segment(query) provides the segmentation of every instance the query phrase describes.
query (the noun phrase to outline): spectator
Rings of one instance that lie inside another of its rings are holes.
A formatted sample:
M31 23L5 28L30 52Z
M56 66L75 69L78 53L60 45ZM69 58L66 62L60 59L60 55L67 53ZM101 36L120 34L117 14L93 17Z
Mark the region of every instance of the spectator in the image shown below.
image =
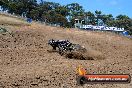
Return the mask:
M27 18L27 22L30 23L32 22L32 19L31 18Z

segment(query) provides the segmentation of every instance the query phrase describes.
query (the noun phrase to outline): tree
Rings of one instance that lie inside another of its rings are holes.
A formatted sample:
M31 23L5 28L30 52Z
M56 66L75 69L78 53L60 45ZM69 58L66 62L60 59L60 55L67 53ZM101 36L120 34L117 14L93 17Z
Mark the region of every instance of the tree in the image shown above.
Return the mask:
M89 12L85 12L85 20L86 24L91 24L89 25L93 24L94 26L95 22L95 16L92 12L88 11Z
M53 15L46 16L49 14L51 14L51 12L55 12L55 10L59 8L61 5L58 3L51 2L41 1L41 2L38 7L39 15L39 20L47 22L50 22L48 20L50 19L49 16L54 19L52 16Z
M27 13L27 17L30 17L31 15L31 11L37 7L38 6L37 1L38 0L22 0L24 5L23 10L24 8L26 15Z
M81 15L84 13L83 7L81 6L77 3L72 3L67 5L66 6L66 7L69 11L69 16L74 17Z
M101 16L101 19L105 25L110 26L114 26L114 25L113 22L114 24L114 19L112 15L112 14L105 15L105 14Z
M81 15L81 18L84 14L84 11L82 6L81 6L77 3L72 3L67 5L66 4L66 8L67 8L69 13L68 18L68 19L71 23L72 24L74 24L74 21L72 21L76 18L80 17ZM73 26L75 25L71 25Z
M96 21L96 25L100 24L99 23L99 19L101 18L101 14L102 12L97 10L95 11Z
M65 17L69 15L68 10L65 6L58 6L55 10L57 14L60 14Z
M30 11L30 18L34 19L35 20L39 20L39 10L35 9L34 9Z
M121 15L121 14L117 16L116 15L116 20L120 20L129 19L129 17L125 15Z
M1 6L3 11L8 10L6 9L10 9L8 7L9 1L8 0L1 0L0 2L0 6Z
M24 13L25 13L29 16L30 16L30 12L31 10L36 8L37 4L38 5L36 0L3 0L1 1L0 1L2 8L2 9L7 10L8 10L9 13L13 13L21 15Z

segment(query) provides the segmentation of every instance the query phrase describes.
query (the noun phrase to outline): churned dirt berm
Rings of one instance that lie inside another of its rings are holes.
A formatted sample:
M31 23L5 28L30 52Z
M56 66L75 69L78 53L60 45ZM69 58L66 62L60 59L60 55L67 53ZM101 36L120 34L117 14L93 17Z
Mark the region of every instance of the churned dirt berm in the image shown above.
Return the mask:
M30 24L24 22L24 26L22 20L15 18L8 19L9 18L5 17L8 21L3 23L2 25L2 21L7 21L4 18L0 17L0 23L1 23L0 27L7 29L7 33L0 33L0 88L132 88L132 82L128 84L85 84L84 86L80 86L76 85L76 77L78 74L77 69L79 65L82 65L87 71L87 73L92 74L130 74L132 77L132 40L128 38L114 34L115 33L99 32L85 31L81 31L77 29L69 29L56 27L52 27L33 22L34 23ZM56 52L50 53L46 51L52 48L47 45L47 41L50 39L67 39L73 43L82 45L83 46L87 49L87 53L83 53L82 59L86 57L88 58L84 60L79 60L81 59L76 55L82 55L78 53L80 52L71 52L74 54L69 54L69 56L65 57L60 55ZM71 59L67 58L68 57L72 58ZM89 59L93 59L94 60L89 60Z

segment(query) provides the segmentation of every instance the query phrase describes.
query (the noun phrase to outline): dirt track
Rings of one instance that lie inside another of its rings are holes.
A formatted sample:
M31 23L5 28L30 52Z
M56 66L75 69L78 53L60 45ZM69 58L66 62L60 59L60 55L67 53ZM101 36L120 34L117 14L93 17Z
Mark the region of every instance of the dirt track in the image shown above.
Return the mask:
M114 74L112 73L120 74L118 73L125 74L130 74L132 77L132 40L129 39L121 36L116 35L112 33L90 32L76 30L72 29L72 30L60 28L46 26L35 23L34 23L30 26L22 26L24 27L16 26L4 26L11 32L4 34L0 34L0 88L55 88L132 88L132 82L129 84L87 84L82 87L83 86L77 86L76 83L77 69L79 65L81 65L85 68L87 69L87 73L94 74L98 73L105 74ZM96 56L98 54L96 53L101 53L105 59L88 60L84 60L70 59L64 57L55 52L51 53L50 53L46 51L52 48L47 45L47 41L52 38L57 39L67 39L74 43L75 43L79 44L83 46L89 51L90 55Z

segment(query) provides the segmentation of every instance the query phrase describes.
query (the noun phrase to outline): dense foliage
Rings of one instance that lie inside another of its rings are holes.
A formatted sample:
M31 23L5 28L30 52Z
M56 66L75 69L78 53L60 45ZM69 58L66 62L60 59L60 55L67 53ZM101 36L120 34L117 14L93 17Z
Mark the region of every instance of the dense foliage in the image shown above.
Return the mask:
M49 2L41 0L40 4L39 2L38 4L36 0L0 0L0 5L3 11L7 11L12 14L17 14L17 15L29 17L33 19L34 20L45 22L51 24L58 24L64 27L74 27L74 19L76 18L83 19L85 20L85 24L100 25L113 26L118 27L122 27L129 31L132 35L132 19L125 15L120 14L114 18L112 15L113 14L104 14L100 11L96 10L95 13L89 12L91 11L86 12L83 8L82 6L81 6L77 3L73 3L66 5L61 5L58 3L53 2Z

